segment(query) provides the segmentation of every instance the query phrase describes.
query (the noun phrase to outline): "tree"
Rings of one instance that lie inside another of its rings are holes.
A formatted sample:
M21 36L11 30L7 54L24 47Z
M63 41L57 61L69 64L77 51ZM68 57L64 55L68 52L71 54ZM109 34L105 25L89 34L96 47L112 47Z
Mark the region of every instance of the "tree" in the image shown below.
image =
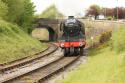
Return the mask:
M102 8L105 9L105 10L106 11L101 13L107 17L110 17L117 18L117 14L118 14L118 18L121 19L125 18L125 8L121 7L117 7L113 8ZM118 9L118 13L117 11Z
M24 30L28 32L29 34L31 32L32 28L31 28L34 15L35 9L34 11L35 7L34 4L30 1L32 0L24 0L24 10L22 14L21 13L21 17L20 20L18 24L24 28Z
M23 14L24 9L23 4L23 0L2 0L3 2L7 4L8 8L8 14L7 12L8 19L7 19L9 22L18 23L19 18L20 19L22 12Z
M18 24L19 26L24 27L22 29L27 32L30 32L32 23L31 23L33 19L33 16L35 11L34 10L35 6L34 5L31 1L32 0L2 0L3 2L7 4L8 8L8 13L7 14L8 18L7 21Z
M0 18L2 19L6 19L7 17L8 9L7 5L0 0Z
M63 17L64 15L58 11L58 10L55 5L52 5L49 7L45 10L44 10L40 16L42 18L47 18L54 19L58 17Z
M113 8L114 12L113 13L115 18L117 18L117 14L119 14L118 15L118 19L122 19L125 18L125 8L121 7L120 7ZM118 13L117 12L117 8L118 9Z
M97 17L100 13L100 7L97 5L91 5L87 11L86 16L87 16L91 15L95 17L96 20L97 18Z

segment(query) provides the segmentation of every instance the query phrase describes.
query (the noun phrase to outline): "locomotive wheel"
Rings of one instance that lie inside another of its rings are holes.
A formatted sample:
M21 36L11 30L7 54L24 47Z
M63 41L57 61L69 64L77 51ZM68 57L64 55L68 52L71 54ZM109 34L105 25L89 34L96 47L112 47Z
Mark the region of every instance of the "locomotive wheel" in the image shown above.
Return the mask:
M67 53L65 49L64 50L64 56L67 56Z
M72 47L70 47L70 55L74 55L75 49Z
M64 56L68 56L69 52L69 50L70 49L66 48L64 50Z
M79 54L79 48L75 48L74 51L75 49L74 53L75 55Z
M80 56L82 56L84 51L83 52L84 48L82 46L80 49Z

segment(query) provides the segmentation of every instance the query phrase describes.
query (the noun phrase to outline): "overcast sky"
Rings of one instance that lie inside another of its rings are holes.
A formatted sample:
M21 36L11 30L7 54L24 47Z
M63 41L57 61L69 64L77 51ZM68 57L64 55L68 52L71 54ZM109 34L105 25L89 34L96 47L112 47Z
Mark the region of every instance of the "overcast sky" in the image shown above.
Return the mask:
M37 12L35 13L40 13L42 12L48 7L53 4L55 4L59 11L66 15L66 16L73 15L80 15L78 14L82 15L80 14L84 15L85 11L90 5L95 4L96 4L102 7L107 7L111 8L113 7L120 6L125 7L125 0L118 0L118 2L117 4L117 0L32 0L36 6L36 8Z

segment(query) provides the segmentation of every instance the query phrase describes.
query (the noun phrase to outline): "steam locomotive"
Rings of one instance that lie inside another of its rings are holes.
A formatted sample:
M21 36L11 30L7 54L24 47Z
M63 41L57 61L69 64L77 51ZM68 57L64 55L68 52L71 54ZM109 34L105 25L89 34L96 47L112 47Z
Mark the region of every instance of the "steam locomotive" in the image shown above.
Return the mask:
M60 40L59 45L62 49L64 53L65 56L70 55L77 54L75 53L82 55L83 53L84 48L86 44L85 29L84 24L79 21L79 20L74 18L74 16L69 16L68 19L65 20L60 23L60 30L62 33Z

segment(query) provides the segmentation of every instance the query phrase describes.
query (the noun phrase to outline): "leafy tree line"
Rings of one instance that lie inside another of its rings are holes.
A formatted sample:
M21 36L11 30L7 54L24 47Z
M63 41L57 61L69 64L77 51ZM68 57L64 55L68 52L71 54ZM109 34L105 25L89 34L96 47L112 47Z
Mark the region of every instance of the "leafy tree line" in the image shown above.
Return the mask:
M100 6L96 5L92 5L87 9L86 16L94 16L96 20L99 15L103 15L107 17L111 17L115 19L116 17L117 19L117 13L118 15L118 19L122 19L125 18L125 8L123 7L107 8L101 8Z
M35 6L34 5L31 1L32 0L0 0L0 19L6 20L7 21L18 25L24 28L22 28L22 29L27 32L30 33L31 29L32 22L34 15L35 9L34 11Z
M110 17L117 18L117 13L118 15L118 19L125 19L125 8L123 7L116 7L114 8L103 8L102 13L104 15L107 17L112 16Z
M59 11L56 7L55 5L51 5L43 11L39 16L41 18L50 18L51 19L62 18L65 16L60 12Z

